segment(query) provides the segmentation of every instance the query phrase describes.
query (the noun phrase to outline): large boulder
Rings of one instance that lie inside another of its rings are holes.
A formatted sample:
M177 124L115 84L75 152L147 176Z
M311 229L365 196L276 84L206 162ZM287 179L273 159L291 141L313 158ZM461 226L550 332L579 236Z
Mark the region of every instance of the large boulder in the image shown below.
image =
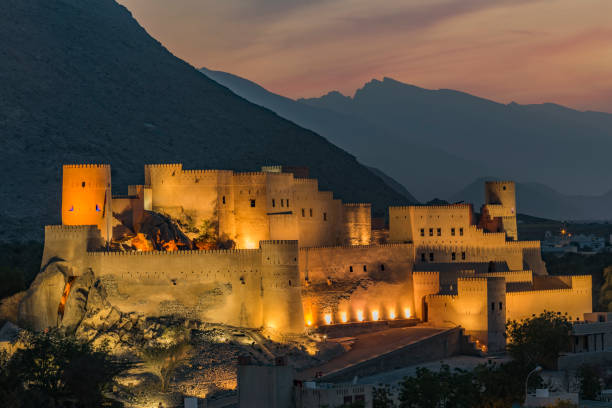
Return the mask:
M67 297L65 305L63 317L60 320L60 326L66 333L73 333L84 317L87 311L88 298L95 281L95 277L91 269L82 275L74 278L71 284L70 291Z
M34 330L42 330L49 327L56 327L58 323L58 310L62 296L68 277L73 275L73 269L66 261L56 261L47 265L44 270L39 273L27 291L19 306L18 321L20 326L30 328Z

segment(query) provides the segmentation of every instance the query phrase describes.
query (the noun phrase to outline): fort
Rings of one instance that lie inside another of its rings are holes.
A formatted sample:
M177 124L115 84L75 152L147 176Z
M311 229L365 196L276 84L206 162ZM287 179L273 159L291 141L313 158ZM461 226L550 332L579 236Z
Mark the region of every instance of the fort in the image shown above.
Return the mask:
M252 328L269 327L285 333L300 333L317 326L414 318L437 327L462 326L468 334L493 351L505 346L505 322L549 310L565 314L574 321L592 310L591 276L548 276L538 241L520 241L517 230L515 186L513 182L486 182L484 187L485 203L477 215L470 204L424 205L389 207L387 241L373 239L370 204L342 202L326 191L319 191L317 180L307 178L304 169L269 166L258 172L239 173L228 170L184 170L181 164L145 165L143 185L128 186L128 195L112 195L110 165L64 165L60 226L46 226L42 270L58 262L69 265L66 280L91 272L103 283L109 302L126 314L134 312L148 316L174 315L205 321ZM18 316L23 324L40 329L46 325L25 297Z

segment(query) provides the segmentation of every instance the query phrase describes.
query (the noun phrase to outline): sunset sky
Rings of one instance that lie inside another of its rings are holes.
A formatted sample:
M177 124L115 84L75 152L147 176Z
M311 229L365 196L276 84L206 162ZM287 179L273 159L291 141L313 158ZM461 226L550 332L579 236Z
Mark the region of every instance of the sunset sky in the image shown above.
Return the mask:
M577 108L612 112L612 0L119 0L151 34L176 55L197 67L226 71L254 81L272 91L292 98L318 96L334 89L350 96L368 80L385 76L426 88L453 88L506 103L513 101L524 103L554 102Z

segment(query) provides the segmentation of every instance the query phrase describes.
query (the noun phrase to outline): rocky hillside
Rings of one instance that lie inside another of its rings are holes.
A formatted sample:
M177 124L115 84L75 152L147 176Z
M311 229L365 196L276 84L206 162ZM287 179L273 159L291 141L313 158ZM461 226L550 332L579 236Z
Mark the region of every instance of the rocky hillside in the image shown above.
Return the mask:
M0 232L1 240L42 238L42 224L59 222L61 163L102 162L111 164L114 190L122 194L129 183L143 183L143 164L160 162L183 162L186 168L213 168L251 170L267 164L302 165L310 167L312 176L319 178L321 187L332 190L345 201L371 201L376 211L383 212L387 205L407 201L353 157L315 133L303 129L264 108L251 104L175 57L145 32L126 9L112 0L5 0L0 3L0 134L4 143L0 152L0 170L5 178L0 185L0 217L3 227Z

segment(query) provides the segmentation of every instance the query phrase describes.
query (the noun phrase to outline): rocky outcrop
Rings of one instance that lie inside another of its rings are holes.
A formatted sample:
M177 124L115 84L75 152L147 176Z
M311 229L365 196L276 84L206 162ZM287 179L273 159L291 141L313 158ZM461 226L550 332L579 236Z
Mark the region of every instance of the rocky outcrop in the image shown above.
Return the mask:
M67 333L74 333L85 316L97 314L101 309L109 307L104 288L91 270L79 276L75 276L74 270L70 264L62 260L55 260L48 264L38 275L19 303L17 320L20 325L35 330L40 330L51 327L58 327Z
M68 263L64 261L57 261L49 264L39 273L27 291L19 306L18 321L20 326L29 328L35 330L41 330L50 327L55 327L58 323L58 309L62 295L66 285L67 277L73 275L72 269Z

